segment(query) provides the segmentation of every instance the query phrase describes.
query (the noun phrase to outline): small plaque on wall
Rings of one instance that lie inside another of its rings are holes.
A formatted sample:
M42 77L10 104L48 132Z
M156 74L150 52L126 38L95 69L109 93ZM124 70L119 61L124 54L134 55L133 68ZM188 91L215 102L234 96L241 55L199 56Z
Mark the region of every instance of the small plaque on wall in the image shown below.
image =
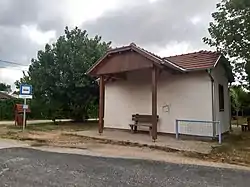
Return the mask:
M169 106L168 104L164 105L162 108L163 112L169 112L170 107Z

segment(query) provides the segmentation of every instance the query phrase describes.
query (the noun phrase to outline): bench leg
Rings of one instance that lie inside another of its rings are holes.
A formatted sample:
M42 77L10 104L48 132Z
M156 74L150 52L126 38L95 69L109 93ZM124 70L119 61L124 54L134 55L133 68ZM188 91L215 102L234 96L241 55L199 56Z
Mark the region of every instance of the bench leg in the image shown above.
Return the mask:
M132 129L132 133L135 133L135 127L137 127L133 125Z
M149 135L152 136L152 127L149 127Z
M129 125L131 129L131 133L134 133L134 128L133 130L134 126L135 125Z
M134 132L137 132L137 126L134 126Z

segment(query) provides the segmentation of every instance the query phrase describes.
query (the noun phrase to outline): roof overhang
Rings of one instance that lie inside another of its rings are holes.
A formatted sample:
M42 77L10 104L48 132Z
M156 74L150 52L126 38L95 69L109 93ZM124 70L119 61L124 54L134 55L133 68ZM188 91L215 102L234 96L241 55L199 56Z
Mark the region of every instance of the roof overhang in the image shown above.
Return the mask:
M185 67L179 65L178 62L170 60L169 57L162 58L144 49L139 47L136 44L132 43L130 45L112 49L108 50L105 55L100 58L86 73L87 74L97 77L102 75L97 73L99 68L101 69L101 66L106 63L108 63L108 58L113 57L118 54L122 54L126 52L135 52L145 58L145 63L149 62L161 69L166 70L170 70L175 72L184 73L188 73L200 71L205 71L210 69L214 69L222 59L227 59L222 55L220 54L214 61L214 63L211 63L204 67L199 67L199 64L197 64L197 67L187 68L188 67L184 68ZM204 53L213 55L217 52L201 51L193 53L194 54L204 54ZM188 53L190 54L186 54L180 55L180 56L192 54L192 53ZM117 71L118 72L113 72L109 74L117 73L121 73ZM113 65L116 66L115 62ZM143 67L141 68L145 68L144 64Z
M138 47L134 44L133 43L128 46L126 46L109 50L108 50L106 54L97 61L86 73L93 76L97 76L99 75L95 73L96 69L99 68L104 61L107 58L116 54L120 54L123 52L129 51L133 51L136 52L152 62L154 65L162 69L166 68L170 68L172 70L180 72L185 72L185 69L184 69L173 63L167 60L165 60L158 56L143 49Z

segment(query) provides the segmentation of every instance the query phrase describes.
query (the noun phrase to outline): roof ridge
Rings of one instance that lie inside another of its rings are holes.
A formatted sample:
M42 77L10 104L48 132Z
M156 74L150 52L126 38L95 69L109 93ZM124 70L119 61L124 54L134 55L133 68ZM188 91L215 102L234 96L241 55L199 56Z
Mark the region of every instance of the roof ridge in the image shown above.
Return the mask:
M184 70L186 69L181 66L169 60L167 60L160 56L141 47L137 45L133 42L128 45L127 45L120 47L114 48L108 51L108 52L112 52L111 53L116 51L117 50L129 48L134 48L139 50L145 53L146 53L154 58L155 58L160 61L161 64L165 64L166 66L166 62L167 63L174 67L183 71L186 71Z
M160 59L158 60L160 60L164 63L168 63L175 67L176 67L182 70L183 71L185 71L185 68L169 60L163 59L165 58L158 55L143 48L138 46L134 43L131 43L130 45L135 47L139 49L140 50L141 50L149 54L150 55L154 56L155 57Z
M128 45L125 45L117 47L112 48L107 51L110 52L111 52L115 50L129 47L134 47L144 51L145 52L146 52L160 59L160 60L164 60L161 56L157 55L154 53L149 51L144 48L140 47L133 42Z
M153 55L158 58L162 60L165 60L163 58L156 54L147 50L144 48L140 47L136 45L134 46L137 47L137 48L142 50L152 55ZM132 45L134 44L133 42Z
M111 46L111 48L107 50L107 52L111 52L116 50L126 48L131 46L123 45L125 46L114 47L113 49Z

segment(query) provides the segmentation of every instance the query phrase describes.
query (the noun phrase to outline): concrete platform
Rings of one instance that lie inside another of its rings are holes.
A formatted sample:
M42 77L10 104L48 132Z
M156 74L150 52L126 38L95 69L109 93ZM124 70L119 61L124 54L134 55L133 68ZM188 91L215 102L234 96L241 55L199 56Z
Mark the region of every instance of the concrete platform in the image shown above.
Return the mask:
M217 143L215 142L209 142L194 140L178 140L173 137L166 135L158 135L158 138L156 142L153 142L151 138L148 134L140 133L136 133L134 134L128 131L118 130L105 129L102 135L99 135L99 134L96 129L85 131L80 131L72 133L68 133L68 134L72 134L80 136L88 137L96 139L104 140L108 140L112 141L117 142L131 143L135 145L142 146L155 147L165 149L171 149L172 151L176 150L177 151L184 151L195 152L205 154L207 154L211 152L213 146L217 145Z

